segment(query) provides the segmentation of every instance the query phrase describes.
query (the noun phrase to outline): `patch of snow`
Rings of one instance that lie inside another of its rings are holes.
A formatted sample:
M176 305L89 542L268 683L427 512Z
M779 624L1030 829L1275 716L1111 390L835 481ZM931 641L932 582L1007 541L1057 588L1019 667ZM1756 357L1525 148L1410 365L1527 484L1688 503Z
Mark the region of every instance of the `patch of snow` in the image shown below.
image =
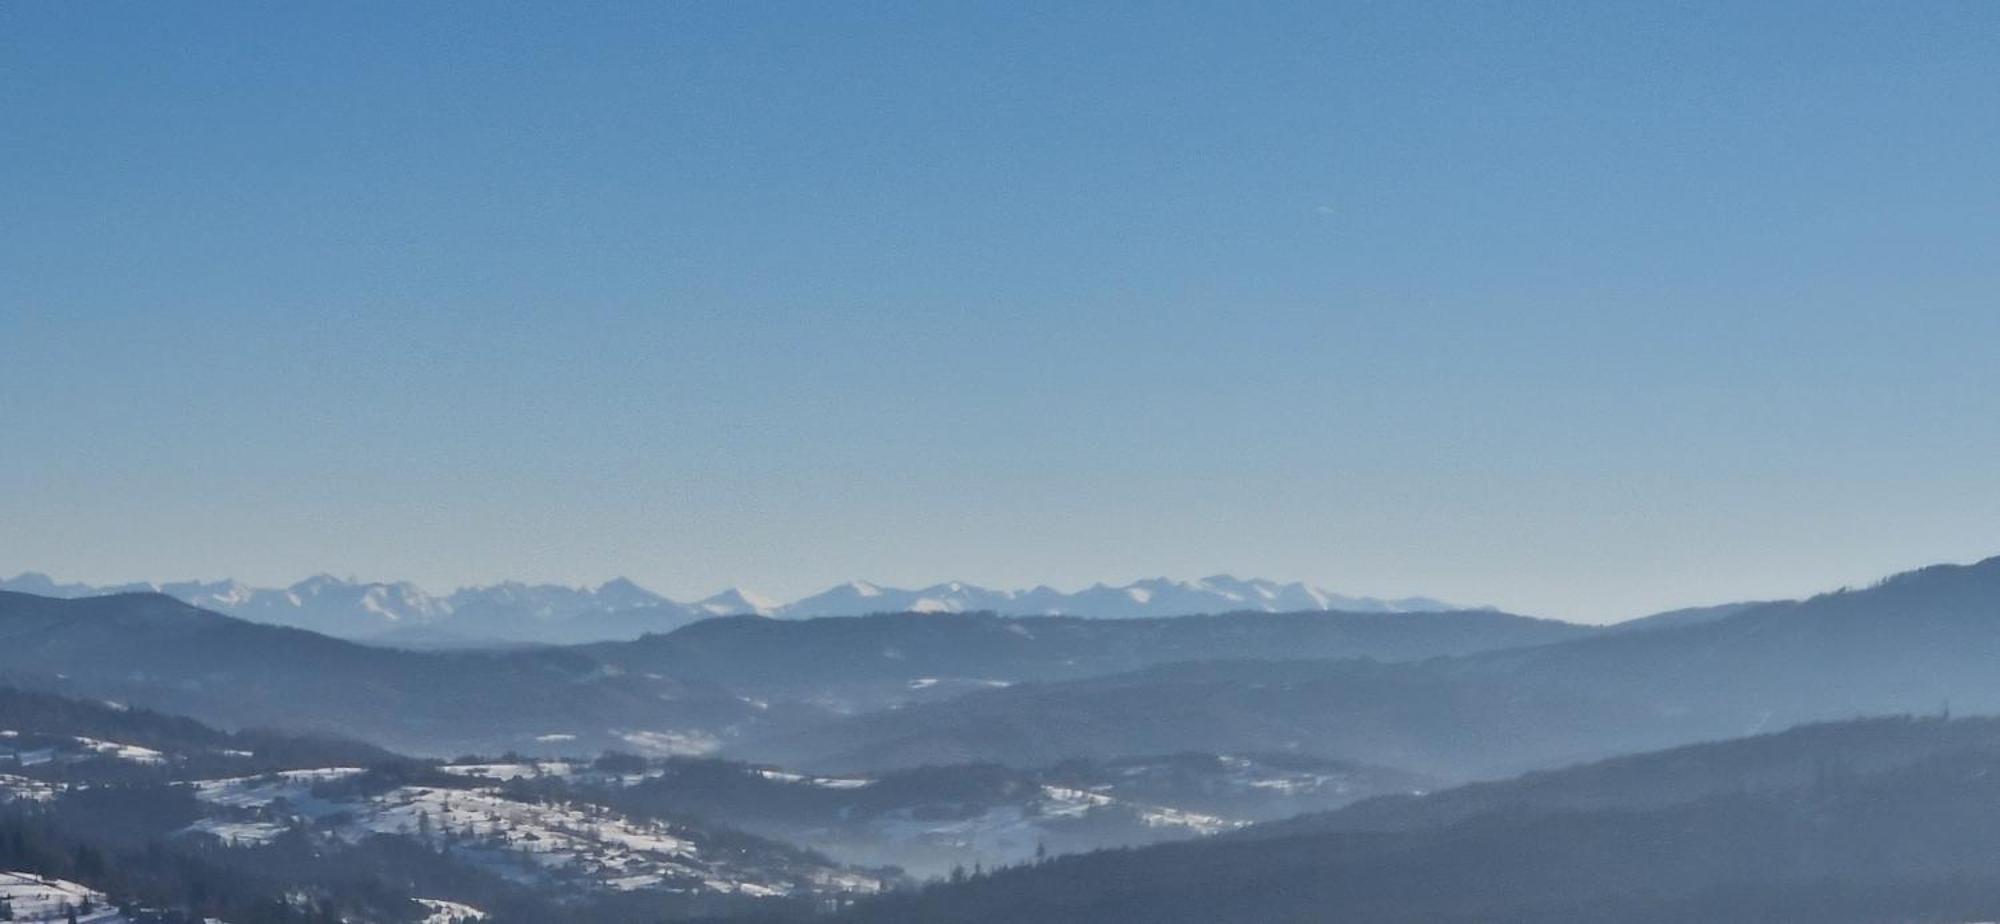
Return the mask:
M762 768L755 771L763 778L774 781L813 786L830 789L860 789L874 784L875 780L863 778L823 777L810 777L802 774L768 768Z
M441 899L427 898L418 898L414 900L424 906L429 913L419 924L464 924L468 922L485 920L488 916L485 912L470 905Z
M75 736L75 740L81 745L94 752L137 763L154 764L165 762L165 755L156 750L136 745L125 744L80 736Z
M524 778L544 776L569 777L579 769L567 761L538 761L536 762L448 765L440 766L438 770L455 775L503 782Z
M655 756L698 756L708 754L718 750L721 744L719 739L705 732L695 731L636 731L621 733L617 736L644 754Z
M62 790L61 785L26 777L8 774L0 774L0 802L17 801L44 802L52 801Z

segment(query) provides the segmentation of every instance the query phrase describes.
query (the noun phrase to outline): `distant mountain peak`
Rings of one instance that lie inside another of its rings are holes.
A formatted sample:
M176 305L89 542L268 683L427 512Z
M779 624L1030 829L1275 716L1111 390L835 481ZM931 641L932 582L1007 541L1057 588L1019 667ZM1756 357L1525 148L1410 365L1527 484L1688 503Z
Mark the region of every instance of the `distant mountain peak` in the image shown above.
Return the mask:
M590 593L601 606L614 609L661 605L670 602L663 596L645 588L627 578L620 576L604 582Z
M750 591L732 587L697 602L692 605L712 615L770 615L781 607L778 602Z

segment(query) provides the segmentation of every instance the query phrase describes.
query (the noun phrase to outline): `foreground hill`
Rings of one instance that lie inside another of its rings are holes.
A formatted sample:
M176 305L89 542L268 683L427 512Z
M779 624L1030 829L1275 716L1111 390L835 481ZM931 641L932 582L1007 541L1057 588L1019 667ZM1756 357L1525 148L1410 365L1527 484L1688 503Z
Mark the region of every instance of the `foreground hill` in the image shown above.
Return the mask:
M1767 794L1799 791L1843 780L1900 770L1950 755L1968 753L2000 755L2000 717L1960 718L1895 716L1799 726L1779 733L1684 746L1420 794L1392 794L1359 801L1336 810L1304 814L1243 829L1239 837L1272 838L1312 833L1405 831L1445 827L1479 816L1507 812L1575 812L1611 809L1658 809L1728 793Z
M1658 753L1427 796L1378 800L1325 816L1317 826L1283 825L1197 842L1066 858L864 903L842 919L858 922L1157 922L1362 920L1371 922L1812 921L1841 922L1990 920L2000 908L2000 721L1877 720Z
M1180 748L1222 752L1286 750L1464 778L1488 776L1796 724L1870 714L1935 711L1947 704L1964 712L2000 710L2000 558L1965 566L1939 566L1894 577L1870 588L1821 595L1805 601L1755 605L1715 618L1643 631L1597 633L1556 643L1408 663L1225 661L1157 666L1125 674L994 690L741 744L744 756L836 770L984 760L1035 766L1068 757L1105 757Z

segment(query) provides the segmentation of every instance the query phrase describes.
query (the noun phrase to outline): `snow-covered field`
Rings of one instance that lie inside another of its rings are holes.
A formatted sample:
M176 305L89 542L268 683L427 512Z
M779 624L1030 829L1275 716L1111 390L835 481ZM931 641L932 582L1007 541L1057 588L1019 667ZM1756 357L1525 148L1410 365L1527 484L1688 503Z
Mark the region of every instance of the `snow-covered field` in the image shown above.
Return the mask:
M45 802L54 798L60 790L60 785L40 780L11 774L0 774L0 802L19 800Z
M76 913L79 924L121 924L130 920L108 905L105 896L77 883L19 872L0 872L0 899L12 912L12 919L17 922L65 922L73 909Z
M138 763L156 764L165 761L165 756L159 751L141 746L78 736L75 740L82 746L92 752Z
M79 736L34 734L25 734L13 729L0 730L0 761L8 761L17 766L26 767L85 759L98 756L107 756L136 763L155 764L163 762L166 758L161 752L143 746Z

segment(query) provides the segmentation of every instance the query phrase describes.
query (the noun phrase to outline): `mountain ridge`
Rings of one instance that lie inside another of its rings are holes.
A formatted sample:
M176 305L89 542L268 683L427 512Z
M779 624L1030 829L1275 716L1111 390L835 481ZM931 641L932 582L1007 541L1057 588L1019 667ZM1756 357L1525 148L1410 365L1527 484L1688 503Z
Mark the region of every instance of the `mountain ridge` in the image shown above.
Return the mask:
M1066 615L1096 618L1125 618L1235 612L1437 612L1464 609L1429 597L1379 598L1341 595L1299 582L1284 583L1219 574L1193 581L1151 578L1116 587L1100 583L1069 594L1044 585L1028 590L996 590L955 580L917 588L894 588L856 580L783 604L742 588L729 588L699 600L679 602L620 576L593 587L509 581L433 594L408 581L375 582L317 574L281 588L255 587L233 579L105 585L59 582L37 571L0 580L0 589L51 597L72 598L131 592L159 592L202 608L261 623L288 626L354 640L419 640L428 648L451 642L572 644L634 638L650 632L664 632L710 617L743 614L784 618L864 615L887 612L991 612L1009 615Z
M376 645L226 616L154 592L60 599L0 590L0 676L28 687L151 705L229 727L280 726L363 738L407 753L433 756L478 751L627 748L660 753L703 753L740 736L826 721L845 709L887 708L1030 679L1059 678L1218 654L1407 658L1573 637L1587 628L1490 612L1390 615L1311 613L1122 620L912 614L789 620L744 616L711 618L668 634L582 646L530 646L491 650L417 650Z

